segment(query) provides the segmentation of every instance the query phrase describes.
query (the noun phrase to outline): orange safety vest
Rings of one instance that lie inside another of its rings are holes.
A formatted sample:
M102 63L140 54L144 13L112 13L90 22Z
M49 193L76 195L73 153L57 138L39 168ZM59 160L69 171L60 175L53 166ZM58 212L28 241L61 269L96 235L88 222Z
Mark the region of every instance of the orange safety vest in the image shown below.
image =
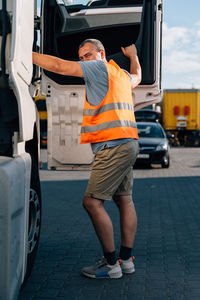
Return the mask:
M90 105L85 96L85 101L83 113L83 118L81 130L81 134L80 143L93 143L106 141L124 138L131 138L138 139L137 129L134 112L134 107L132 98L132 94L130 81L130 77L112 60L106 63L108 73L109 87L106 97L103 100L100 105L96 106Z

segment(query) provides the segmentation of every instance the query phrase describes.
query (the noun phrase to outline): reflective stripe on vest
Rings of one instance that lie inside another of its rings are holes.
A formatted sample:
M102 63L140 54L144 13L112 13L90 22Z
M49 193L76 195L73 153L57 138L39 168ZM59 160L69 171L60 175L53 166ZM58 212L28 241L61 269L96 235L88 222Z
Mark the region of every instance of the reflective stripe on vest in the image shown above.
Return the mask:
M102 130L114 128L121 127L128 127L137 128L136 122L124 120L116 120L118 121L113 121L104 123L94 126L86 126L81 128L81 133L87 133L96 132Z
M138 139L137 127L134 114L134 107L132 97L132 93L129 76L112 60L106 63L108 74L109 85L109 89L106 96L102 101L100 105L96 106L90 105L85 96L85 101L83 115L83 120L81 130L81 138L80 143L94 143L98 142L111 140L125 138L133 138Z
M115 109L115 110L118 109L127 109L133 111L134 111L134 106L128 103L111 103L104 105L104 106L97 109L84 109L83 114L85 116L95 116L101 113Z

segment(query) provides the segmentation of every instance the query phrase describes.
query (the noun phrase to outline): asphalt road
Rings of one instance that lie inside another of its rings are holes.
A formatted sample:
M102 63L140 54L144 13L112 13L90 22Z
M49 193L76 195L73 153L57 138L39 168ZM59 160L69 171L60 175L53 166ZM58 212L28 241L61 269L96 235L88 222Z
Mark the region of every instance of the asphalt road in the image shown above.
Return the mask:
M123 276L120 280L110 280L106 279L96 280L85 278L81 274L82 267L89 265L102 255L100 247L89 219L81 204L82 199L87 183L89 172L85 171L48 171L44 169L40 171L42 183L43 207L43 221L39 249L34 268L29 280L19 296L19 300L40 300L44 299L71 300L94 300L98 299L121 300L200 300L200 294L200 152L200 148L171 148L171 165L169 169L163 169L159 166L154 166L149 169L134 169L134 188L133 195L138 217L138 228L134 248L136 270L135 274ZM116 248L119 249L120 235L118 220L118 212L113 203L109 202L106 207L113 221L115 232ZM45 150L41 155L45 162Z

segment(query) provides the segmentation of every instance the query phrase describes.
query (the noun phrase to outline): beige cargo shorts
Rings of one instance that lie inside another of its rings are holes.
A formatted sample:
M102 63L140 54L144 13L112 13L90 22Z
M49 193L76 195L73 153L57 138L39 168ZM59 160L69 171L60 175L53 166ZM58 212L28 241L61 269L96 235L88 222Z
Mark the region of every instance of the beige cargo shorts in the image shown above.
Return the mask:
M95 153L95 155L91 173L87 188L85 194L86 197L98 199L103 200L111 200L113 196L128 195L132 195L133 179L133 166L135 162L137 155L139 152L139 146L137 140L133 140L123 144L110 148L106 148Z

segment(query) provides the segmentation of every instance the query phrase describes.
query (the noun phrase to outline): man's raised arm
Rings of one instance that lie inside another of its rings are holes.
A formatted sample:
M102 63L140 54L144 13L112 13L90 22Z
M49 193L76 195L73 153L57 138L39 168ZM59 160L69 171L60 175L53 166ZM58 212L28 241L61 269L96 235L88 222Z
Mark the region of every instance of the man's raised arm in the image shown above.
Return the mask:
M142 77L142 73L141 68L137 54L137 50L135 46L133 44L129 46L124 48L122 46L121 48L124 55L130 59L130 74L131 74L133 78L132 82L131 87L134 88L140 84Z
M33 59L33 63L41 67L42 68L52 72L57 73L63 75L81 77L83 77L83 73L80 65L78 62L65 60L58 58L57 57L44 54L40 54L35 52L34 51L32 55Z

